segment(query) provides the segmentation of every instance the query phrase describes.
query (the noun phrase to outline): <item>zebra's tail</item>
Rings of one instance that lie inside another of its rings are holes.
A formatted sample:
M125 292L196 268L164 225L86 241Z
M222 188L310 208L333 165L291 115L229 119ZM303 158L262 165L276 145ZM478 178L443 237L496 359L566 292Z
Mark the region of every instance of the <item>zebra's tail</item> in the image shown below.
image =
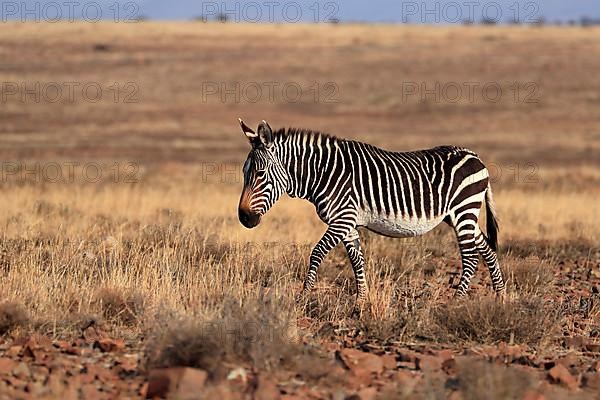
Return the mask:
M492 250L497 251L498 243L498 232L499 228L491 186L488 182L488 186L486 192L486 219L487 241Z

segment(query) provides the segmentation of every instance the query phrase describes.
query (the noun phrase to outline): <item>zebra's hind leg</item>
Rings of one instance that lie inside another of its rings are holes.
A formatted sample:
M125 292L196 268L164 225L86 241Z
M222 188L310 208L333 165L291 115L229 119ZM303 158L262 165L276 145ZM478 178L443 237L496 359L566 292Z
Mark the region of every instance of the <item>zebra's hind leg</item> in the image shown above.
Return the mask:
M493 288L497 295L503 298L505 293L505 284L499 264L496 252L491 248L481 231L475 240L477 248L485 263L488 268L491 278Z
M461 255L462 267L462 271L461 276L456 293L457 297L465 296L468 290L471 280L475 273L479 259L478 249L476 248L474 238L472 233L467 233L458 235L459 241L459 247Z
M356 229L352 229L348 235L343 240L344 245L345 247L354 272L356 284L357 292L356 302L359 307L363 306L367 297L367 287L364 270L365 260L360 245L360 239Z
M462 214L457 220L453 219L453 223L457 238L461 256L462 270L461 276L456 293L457 298L465 296L468 290L471 280L475 273L479 259L479 252L476 243L476 239L477 235L481 235L477 222L477 214Z

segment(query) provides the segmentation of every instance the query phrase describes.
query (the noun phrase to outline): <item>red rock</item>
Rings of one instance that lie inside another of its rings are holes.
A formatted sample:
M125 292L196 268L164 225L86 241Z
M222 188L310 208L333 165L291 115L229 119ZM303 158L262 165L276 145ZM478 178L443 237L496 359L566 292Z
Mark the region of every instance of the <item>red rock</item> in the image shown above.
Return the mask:
M202 390L208 377L206 371L198 369L181 367L183 368L165 368L152 370L149 375L148 386L146 392L146 398L164 397L168 394L172 394L176 393L178 398L187 398L191 395L198 397L198 392Z
M380 357L383 363L384 368L389 370L396 369L397 367L396 359L395 355L391 354L385 354Z
M25 362L21 362L12 371L13 375L19 379L26 380L30 378L31 376L31 371L29 367Z
M200 369L190 368L184 368L184 370L176 392L175 398L182 399L197 399L204 388L208 375L206 371Z
M378 392L376 388L372 387L369 387L359 390L357 394L360 399L361 400L375 400L377 396Z
M598 373L585 373L582 380L584 386L593 390L597 392L595 393L600 393L600 374Z
M16 357L20 355L23 348L23 346L19 345L13 345L9 347L9 349L5 352L5 356L10 357Z
M130 357L123 357L118 361L118 365L121 373L122 372L128 374L130 374L136 372L138 367L138 360Z
M53 346L59 349L64 351L66 349L70 348L71 346L67 341L61 340L56 340L53 344Z
M573 390L577 389L578 385L577 379L571 374L565 366L561 364L557 364L552 368L550 369L548 374L551 379L554 383L561 383L570 389Z
M254 394L254 400L263 400L280 399L280 393L275 382L271 379L262 375L258 376L256 392Z
M421 355L417 360L416 365L417 369L422 370L428 372L437 371L442 369L443 360L441 357L426 355Z
M561 364L566 367L568 368L576 365L579 363L579 359L577 355L574 353L568 353L568 354L560 358L556 361L556 364Z
M533 391L529 390L524 393L523 398L522 400L545 400L546 398L543 394L537 391Z
M402 392L408 395L414 391L414 389L421 379L421 376L406 370L401 369L395 372L392 378L398 385L402 390Z
M125 346L124 340L115 340L108 338L103 338L94 342L93 347L99 349L103 352L113 352L122 350Z
M452 375L456 374L458 372L458 368L456 360L453 358L443 360L441 368L447 374Z
M448 395L447 400L463 400L463 397L460 391L453 391Z
M81 387L81 390L82 398L88 400L93 400L102 399L102 393L92 384L86 384Z
M442 358L442 360L446 361L444 360L454 359L454 354L451 350L447 350L441 350L436 353L437 356Z
M341 351L341 356L348 368L354 371L359 368L366 371L368 373L373 373L378 374L382 372L384 368L384 364L380 356L354 349L348 348Z
M585 346L585 350L589 352L596 353L600 353L600 343L587 343Z
M1 357L3 358L0 358L0 375L6 375L12 372L12 371L18 364L17 362L11 359L5 357Z

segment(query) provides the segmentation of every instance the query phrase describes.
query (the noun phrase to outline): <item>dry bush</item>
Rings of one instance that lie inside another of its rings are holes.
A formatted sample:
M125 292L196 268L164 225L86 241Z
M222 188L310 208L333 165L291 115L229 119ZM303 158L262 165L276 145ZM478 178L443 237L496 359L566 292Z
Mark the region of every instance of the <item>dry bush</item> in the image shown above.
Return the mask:
M440 335L451 342L456 340L489 344L504 341L537 346L545 344L552 337L559 325L562 318L562 313L538 297L527 297L508 300L504 303L494 298L462 299L458 301L435 308L432 313Z
M0 335L6 334L14 329L24 327L29 321L29 314L22 304L17 302L9 301L0 304Z
M166 328L157 333L152 333L152 337L146 349L147 368L181 366L197 367L207 370L213 379L222 378L227 366L240 365L253 368L257 370L275 372L282 368L298 370L302 374L314 379L327 374L327 369L312 348L298 344L293 308L284 298L250 301L242 305L229 299L218 315L212 318L190 317L172 319Z
M106 321L114 324L130 326L136 324L143 313L144 307L143 297L135 292L133 289L126 289L107 287L97 289L92 303L92 307L97 309Z

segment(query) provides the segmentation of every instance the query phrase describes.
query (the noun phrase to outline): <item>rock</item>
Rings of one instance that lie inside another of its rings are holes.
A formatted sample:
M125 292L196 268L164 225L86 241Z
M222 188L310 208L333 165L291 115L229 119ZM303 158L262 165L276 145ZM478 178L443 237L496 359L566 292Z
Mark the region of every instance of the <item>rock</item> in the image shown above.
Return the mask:
M341 357L349 369L354 371L360 369L368 373L373 373L378 374L382 372L384 368L383 360L378 356L371 353L364 352L356 349L352 349L348 348L341 351Z
M198 397L198 393L202 390L208 377L207 371L191 368L177 367L179 368L165 368L152 370L149 375L148 386L146 392L146 398L164 397L168 394L177 394L176 398L188 398L188 396L192 396Z
M18 363L10 358L3 357L1 358L0 359L0 375L6 375L12 372L15 367L16 367Z
M4 355L8 357L16 357L20 355L23 348L21 345L13 345L6 351Z
M236 381L245 384L247 381L247 373L244 367L239 367L230 371L228 375L227 376L227 380L232 381Z
M593 390L597 392L595 393L600 393L600 374L598 373L587 373L583 375L582 382L584 387L592 389Z
M574 353L568 353L568 354L558 359L555 363L557 364L561 364L567 368L572 367L578 364L579 360L576 354Z
M412 393L415 387L420 380L420 376L406 370L397 370L392 377L401 389L402 388L403 393L408 394Z
M546 398L543 394L537 391L536 391L529 390L524 393L522 400L545 400Z
M26 363L25 362L21 362L14 368L12 372L15 377L22 380L26 380L30 378L31 377L31 373L30 369Z
M383 363L383 366L385 369L392 370L397 368L396 358L395 355L391 354L385 354L380 357Z
M596 343L588 342L585 346L584 348L585 350L586 351L594 353L600 353L600 343Z
M259 375L257 379L257 386L254 395L254 400L271 400L280 399L280 393L278 388L275 382L270 378L263 375Z
M125 346L124 340L115 340L108 338L102 338L94 342L93 347L99 349L103 352L113 352L122 350Z
M200 397L199 394L203 390L208 377L208 375L206 371L200 369L190 368L184 368L183 373L174 397L178 399L196 399Z
M442 369L443 360L441 357L428 355L421 355L417 360L416 364L416 368L423 371L428 372L438 371Z
M578 384L577 380L568 370L563 364L557 364L549 370L548 374L550 378L553 383L560 383L564 385L570 389L570 390L574 390L578 388Z
M376 388L372 387L367 387L360 390L359 390L357 394L360 400L375 400L377 396L378 392Z

